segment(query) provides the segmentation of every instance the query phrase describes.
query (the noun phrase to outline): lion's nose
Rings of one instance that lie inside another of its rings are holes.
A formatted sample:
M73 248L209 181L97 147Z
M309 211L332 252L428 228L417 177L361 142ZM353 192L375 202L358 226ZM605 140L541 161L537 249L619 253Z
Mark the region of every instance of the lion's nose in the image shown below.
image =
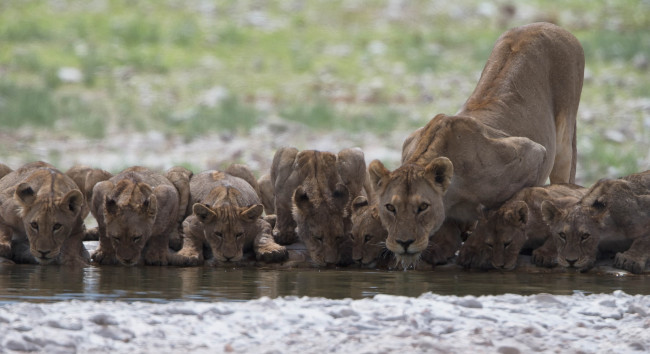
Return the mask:
M412 240L396 240L398 241L395 241L403 247L404 251L407 251L409 247L414 241L414 240L410 239Z
M565 259L571 268L572 267L573 267L576 262L577 262L577 258L565 258Z
M38 251L41 255L41 257L46 258L46 256L51 252L48 250L44 251L38 250Z
M227 262L232 261L230 260L234 257L230 256L232 257L225 256L224 257Z

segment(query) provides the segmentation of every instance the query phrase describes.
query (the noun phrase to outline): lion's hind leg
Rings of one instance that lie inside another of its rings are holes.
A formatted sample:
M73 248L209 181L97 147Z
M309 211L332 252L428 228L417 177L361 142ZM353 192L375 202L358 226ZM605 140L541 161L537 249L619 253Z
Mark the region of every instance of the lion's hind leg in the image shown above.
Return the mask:
M575 113L572 115L564 113L560 113L556 118L556 122L560 122L556 126L556 146L554 162L549 178L552 184L563 183L575 183L575 179L577 158Z

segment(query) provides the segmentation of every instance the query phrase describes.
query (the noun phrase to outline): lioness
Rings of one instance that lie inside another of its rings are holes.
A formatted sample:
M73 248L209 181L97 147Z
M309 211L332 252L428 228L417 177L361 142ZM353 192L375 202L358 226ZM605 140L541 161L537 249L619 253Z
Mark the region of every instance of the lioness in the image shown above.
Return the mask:
M11 259L18 263L28 263L78 265L86 265L89 259L88 253L82 243L84 226L81 216L84 205L83 195L74 181L51 165L44 162L34 162L25 165L0 179L0 257Z
M370 164L369 169L379 199L380 217L389 234L386 242L387 248L406 264L414 262L425 249L431 249L429 238L436 247L433 262L443 262L454 254L459 243L459 236L454 227L450 230L442 223L454 222L471 223L478 218L477 211L479 204L492 208L502 203L524 187L542 185L550 177L551 183L574 182L576 159L576 116L583 82L584 56L582 47L573 35L559 27L548 23L535 23L506 31L497 41L473 93L455 116L437 115L425 126L417 130L406 139L403 146L402 165L391 173L377 159Z
M366 168L363 152L359 149L345 149L336 154L311 150L299 151L294 148L281 148L275 154L271 169L271 178L275 193L275 210L277 218L273 236L280 244L290 244L300 240L305 244L315 265L322 266L333 264L346 264L352 261L350 255L345 253L351 250L349 235L351 227L350 203L356 196L360 195L366 178Z
M177 188L164 176L139 165L126 169L108 180L96 184L93 189L91 208L91 212L98 222L99 238L99 246L91 259L98 264L122 264L128 266L144 263L150 265L167 265L169 256L169 236L177 230L179 207L179 198Z
M529 187L521 190L497 209L489 210L479 218L478 223L474 232L461 247L457 263L467 267L487 269L491 267L504 270L513 270L516 266L520 252L532 251L532 262L538 266L551 267L556 264L557 252L554 239L548 225L542 218L541 209L542 202L548 200L552 201L557 205L565 206L576 202L586 193L587 189L573 184L553 184L540 187Z
M370 205L365 196L359 196L353 200L352 207L352 227L351 231L352 245L352 260L356 263L363 267L370 268L386 264L393 258L392 254L385 248L385 241L388 235L379 218L378 206L376 204Z
M582 271L586 271L593 267L599 252L616 252L614 266L635 273L642 273L650 256L650 170L617 179L603 179L594 184L579 201L566 207L559 206L548 200L541 204L543 219L549 223L556 242L558 253L558 262L561 266L576 268Z
M184 221L184 244L178 255L188 257L187 265L194 265L202 263L204 258L203 249L205 245L210 247L213 259L209 262L213 265L229 262L238 262L243 259L245 253L253 251L258 260L273 262L285 261L288 255L286 248L277 244L273 239L271 225L262 218L263 207L253 184L257 184L251 172L241 164L235 168L231 167L224 172L216 171L206 171L192 177L190 184L192 212Z

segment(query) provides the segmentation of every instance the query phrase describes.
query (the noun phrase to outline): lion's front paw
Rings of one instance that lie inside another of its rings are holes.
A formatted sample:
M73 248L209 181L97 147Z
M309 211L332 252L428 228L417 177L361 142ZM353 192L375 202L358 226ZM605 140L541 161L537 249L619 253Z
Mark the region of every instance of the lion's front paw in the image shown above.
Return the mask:
M91 261L94 263L101 265L111 265L116 263L116 261L114 255L103 251L104 250L98 249L91 255Z
M168 262L168 257L166 252L149 252L145 257L145 264L149 265L162 266L168 265L169 261Z
M278 244L283 245L289 245L294 243L298 241L297 233L293 232L279 232L275 229L273 232L273 238Z
M170 254L168 259L169 265L185 267L198 266L203 264L203 260L201 256L196 252L191 250L183 249L178 252Z
M0 244L0 257L10 259L12 255L12 251L11 246L10 244Z
M437 245L430 243L427 249L423 253L422 251L421 259L430 264L435 265L446 264L449 258L449 253Z
M615 257L614 266L628 271L637 274L642 273L645 267L645 261L637 259L637 258L625 253L617 253Z
M551 268L557 265L557 251L541 248L537 248L532 253L532 261L536 266L545 267Z
M259 249L257 253L257 259L264 262L282 262L288 259L289 254L287 248L276 244L272 244L266 246Z

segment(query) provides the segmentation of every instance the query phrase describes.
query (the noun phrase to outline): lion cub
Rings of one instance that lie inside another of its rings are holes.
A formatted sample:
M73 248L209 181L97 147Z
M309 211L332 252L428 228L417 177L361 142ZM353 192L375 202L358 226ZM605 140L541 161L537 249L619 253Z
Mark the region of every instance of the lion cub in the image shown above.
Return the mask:
M549 223L557 246L559 264L564 267L577 268L582 271L586 271L593 267L598 255L599 251L604 253L617 252L614 261L614 266L635 273L642 273L650 256L650 170L617 179L603 179L594 184L579 201L565 207L559 206L550 201L544 202L541 207L544 220Z
M0 181L0 256L21 263L57 264L72 265L87 265L89 256L82 242L84 230L84 225L81 213L85 203L83 195L74 181L51 165L43 162L32 162L6 175Z
M352 248L352 260L357 264L365 268L371 268L379 266L388 266L389 261L393 258L392 254L385 248L385 243L388 233L379 220L378 211L378 207L376 204L370 205L366 196L359 196L353 200L352 207L352 224L351 235L353 247Z
M216 171L206 171L193 176L190 181L190 189L192 212L183 222L184 238L183 248L179 252L179 256L186 257L185 265L200 265L204 259L204 246L208 246L212 254L211 265L241 261L247 252L253 251L257 260L269 262L282 262L289 256L286 248L275 243L272 236L272 227L262 216L263 208L256 187L257 183L249 169L242 165L233 165L224 172Z
M178 230L179 196L177 188L163 175L152 171L144 167L137 166L128 168L107 180L96 184L93 189L92 196L91 212L98 222L99 238L99 246L91 259L98 264L119 264L131 266L143 263L149 265L167 265L169 261L168 237Z
M350 204L355 197L360 195L366 179L366 167L363 152L359 149L344 149L337 154L312 150L299 151L294 148L281 148L275 154L271 169L271 179L275 195L275 210L277 217L274 233L275 239L282 244L289 244L299 241L303 242L309 251L312 262L315 266L344 265L351 263L350 255L345 253L351 251L349 234L351 229L351 215Z
M532 262L538 266L551 267L556 264L557 250L549 226L542 218L541 205L544 201L552 201L557 205L565 206L577 201L586 193L587 189L573 184L552 184L544 186L524 188L498 208L486 211L483 216L479 218L476 228L472 234L461 247L457 263L466 267L486 269L492 267L497 269L510 270L516 268L518 257L521 251L532 250Z

